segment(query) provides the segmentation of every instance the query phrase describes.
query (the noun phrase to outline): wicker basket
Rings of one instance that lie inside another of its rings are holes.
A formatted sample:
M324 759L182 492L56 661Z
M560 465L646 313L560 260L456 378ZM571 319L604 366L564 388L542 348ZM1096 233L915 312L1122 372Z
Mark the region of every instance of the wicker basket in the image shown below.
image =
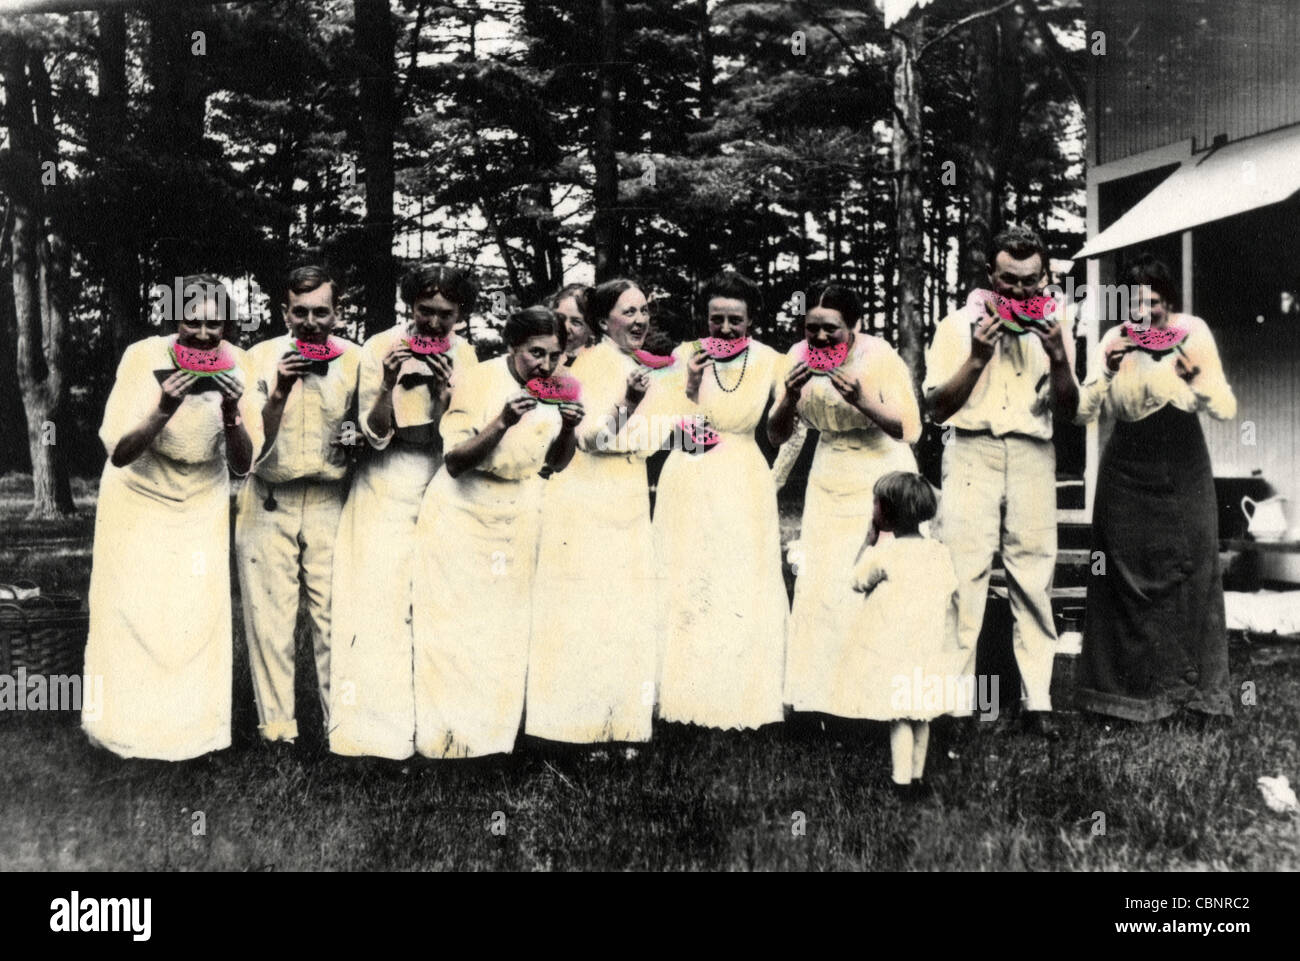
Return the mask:
M84 654L88 631L88 613L80 609L79 600L66 597L50 597L42 595L22 602L0 602L0 674L11 674L23 667L28 675L40 674L48 676L81 674L84 666Z

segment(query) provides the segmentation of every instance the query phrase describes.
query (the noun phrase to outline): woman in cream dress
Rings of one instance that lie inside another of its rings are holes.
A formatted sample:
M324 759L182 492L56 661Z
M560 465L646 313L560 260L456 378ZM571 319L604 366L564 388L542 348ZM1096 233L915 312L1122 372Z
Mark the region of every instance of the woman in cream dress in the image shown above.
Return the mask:
M526 734L551 740L574 743L649 740L654 699L656 606L658 595L649 512L646 458L662 445L652 413L657 402L649 371L632 356L642 345L650 322L644 292L631 280L615 279L596 286L587 297L588 318L594 330L604 330L604 339L578 356L571 373L581 382L586 415L577 432L580 449L567 471L549 480L534 610L528 684Z
M670 455L659 480L655 522L659 561L667 579L663 608L660 718L724 729L753 728L782 719L782 679L788 611L780 557L780 541L775 484L754 436L764 410L785 376L786 359L767 345L751 339L747 348L728 360L713 360L692 342L679 346L676 357L684 370L683 404L689 416L698 416L721 436L717 445L704 451L677 450ZM710 337L732 340L747 338L762 301L757 287L735 273L723 273L706 284L703 295Z
M536 563L543 464L562 470L575 450L574 429L582 417L582 403L541 404L524 387L531 379L550 376L559 364L565 340L563 327L549 308L533 307L515 314L504 328L508 354L460 373L440 427L446 458L426 491L417 525L412 584L414 631L416 750L426 757L471 757L512 751L522 716L529 649L530 601Z
M833 284L813 291L805 321L806 340L794 345L789 352L792 367L767 422L770 442L782 445L794 431L796 415L821 433L806 489L800 536L803 557L797 572L785 677L785 702L798 711L829 711L832 686L844 639L862 600L853 591L851 573L872 517L875 480L891 471L916 471L916 462L909 446L920 437L920 415L907 368L895 351L883 340L856 330L861 314L860 301L851 289ZM815 375L803 361L807 344L823 349L848 342L847 360L828 375Z
M1101 358L1080 392L1076 423L1087 423L1105 409L1115 423L1101 460L1092 518L1093 556L1105 556L1105 570L1088 578L1085 630L1076 697L1084 710L1138 722L1158 720L1187 708L1201 717L1233 715L1218 538L1218 507L1210 458L1198 416L1201 411L1220 421L1234 418L1237 406L1208 325L1199 317L1177 313L1178 292L1165 265L1144 257L1130 270L1127 281L1139 294L1132 322L1159 330L1188 332L1177 349L1155 355L1138 349L1119 324L1101 338Z
M355 475L340 522L334 564L330 749L335 753L403 759L415 752L415 706L410 576L418 514L429 483L443 461L438 426L455 381L478 363L473 347L452 332L472 311L476 290L466 271L443 265L424 265L414 269L402 280L401 295L411 309L410 320L370 338L364 345L359 375L358 408L360 428L372 450ZM444 354L423 357L411 353L410 336L447 337L451 346Z
M229 747L231 734L232 634L230 579L229 470L246 475L257 438L250 437L240 400L249 376L243 352L222 340L230 297L220 279L202 274L184 281L187 299L175 335L149 337L128 347L119 365L99 434L109 456L102 475L97 505L89 602L90 621L84 668L87 678L103 678L102 701L85 701L81 722L91 740L121 756L178 761ZM235 370L202 377L176 368L170 350L177 343L186 348L227 351L237 363Z

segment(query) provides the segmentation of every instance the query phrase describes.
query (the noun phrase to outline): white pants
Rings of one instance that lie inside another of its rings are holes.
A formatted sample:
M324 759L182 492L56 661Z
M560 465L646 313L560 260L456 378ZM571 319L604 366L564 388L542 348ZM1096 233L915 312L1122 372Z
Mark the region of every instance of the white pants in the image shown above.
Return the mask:
M247 481L237 497L235 541L247 640L261 735L268 740L293 740L298 734L294 708L294 642L301 587L305 589L323 710L328 728L328 707L331 588L334 547L346 488L341 482L302 480L270 486L255 476ZM274 495L275 509L267 509L265 503L270 492Z
M970 673L974 673L975 646L983 623L993 556L1000 551L1006 572L1011 611L1014 617L1013 644L1022 684L1024 706L1030 710L1051 710L1050 685L1056 638L1050 598L1057 554L1055 451L1052 442L1016 435L1001 437L955 434L944 450L942 494L939 515L939 538L949 547L958 581L958 629L961 646L971 651Z

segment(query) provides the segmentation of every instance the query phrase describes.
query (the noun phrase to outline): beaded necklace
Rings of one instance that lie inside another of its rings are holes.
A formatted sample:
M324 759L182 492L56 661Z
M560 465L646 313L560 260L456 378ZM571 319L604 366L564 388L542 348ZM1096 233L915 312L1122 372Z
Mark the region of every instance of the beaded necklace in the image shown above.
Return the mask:
M742 370L740 376L736 382L732 387L728 388L723 385L718 373L717 362L715 362L712 367L715 380L719 388L726 393L731 393L737 391L743 381L747 367L749 349L747 346L743 353Z

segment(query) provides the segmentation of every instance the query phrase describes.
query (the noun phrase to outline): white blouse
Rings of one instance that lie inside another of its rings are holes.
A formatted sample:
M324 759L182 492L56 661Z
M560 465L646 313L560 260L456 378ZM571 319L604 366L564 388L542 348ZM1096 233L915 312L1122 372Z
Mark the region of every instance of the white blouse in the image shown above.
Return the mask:
M477 434L497 417L508 399L524 391L508 367L509 355L505 355L458 372L448 409L441 419L440 431L445 451L450 451ZM539 403L507 430L491 453L474 469L502 480L517 481L536 475L544 463L547 451L560 432L561 420L558 405Z
M1081 388L1075 423L1084 424L1097 418L1103 407L1109 416L1126 421L1139 421L1169 404L1189 413L1204 411L1217 420L1229 420L1236 416L1237 402L1225 376L1212 333L1204 320L1193 315L1173 314L1168 323L1188 327L1189 335L1181 344L1183 354L1176 350L1157 356L1137 349L1125 354L1116 372L1112 375L1105 367L1105 350L1122 337L1123 325L1116 325L1104 334L1087 379ZM1187 365L1201 369L1189 383L1177 374L1176 361L1181 355Z

